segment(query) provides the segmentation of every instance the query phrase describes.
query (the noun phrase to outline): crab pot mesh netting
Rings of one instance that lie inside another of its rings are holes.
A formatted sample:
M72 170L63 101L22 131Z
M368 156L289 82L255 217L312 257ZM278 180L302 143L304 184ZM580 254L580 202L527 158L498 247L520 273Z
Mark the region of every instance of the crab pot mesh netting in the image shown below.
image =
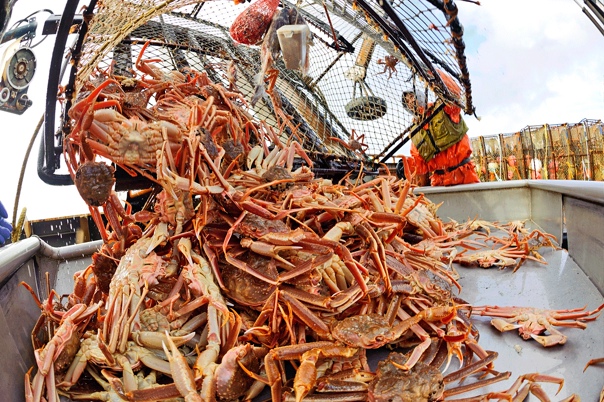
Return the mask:
M547 124L536 126L527 126L519 132L487 136L472 137L473 158L482 181L516 180L523 179L586 180L604 181L604 131L600 120L585 119L578 123L570 124Z
M473 150L472 157L474 164L475 164L477 173L481 182L487 181L486 168L487 165L486 156L484 152L484 148L482 145L482 137L472 137L471 140L471 145Z
M553 147L556 151L554 157L555 159L552 168L552 175L557 179L565 179L572 180L576 179L576 172L574 158L570 149L570 144L568 134L568 128L566 124L561 125L554 125L550 126L550 133Z
M145 43L150 42L141 57L166 72L190 69L205 73L213 82L241 93L244 100L239 101L255 119L263 120L279 133L283 142L293 138L300 142L318 168L332 169L335 165L349 169L357 165L371 166L372 162L393 162L393 157L406 141L414 117L403 107L403 91L412 90L423 94L429 103L439 99L455 103L468 114L473 111L469 79L464 56L463 29L457 17L457 9L453 1L432 0L385 3L363 0L351 2L302 0L295 3L281 0L279 8L295 9L310 29L308 68L287 69L282 56L272 62L275 98L264 96L251 106L265 54L261 50L262 42L252 45L239 44L230 37L229 28L240 13L257 2L236 4L232 1L135 1L109 0L91 4L80 30L83 40L73 67L69 102L63 104L63 131L68 132L73 123L67 113L71 103L81 99L103 80L111 76L141 77L142 73L134 67ZM287 124L275 117L275 99L287 117ZM268 73L263 81L269 86Z
M520 140L521 132L516 133L506 134L502 134L501 138L503 145L503 151L505 164L506 176L508 180L513 180L526 179L526 172L529 167L525 165L522 147L521 138Z
M548 175L547 167L552 158L551 150L551 145L547 131L547 125L543 125L541 126L529 126L524 129L525 135L530 141L531 147L530 158L530 162L524 164L528 165L529 175L532 179L540 178L547 179Z
M600 181L604 181L604 134L601 121L590 120L586 122L587 138L587 145L591 159L592 180Z
M487 136L483 137L484 153L486 157L486 181L501 181L503 176L502 157L503 156L498 134L491 136Z

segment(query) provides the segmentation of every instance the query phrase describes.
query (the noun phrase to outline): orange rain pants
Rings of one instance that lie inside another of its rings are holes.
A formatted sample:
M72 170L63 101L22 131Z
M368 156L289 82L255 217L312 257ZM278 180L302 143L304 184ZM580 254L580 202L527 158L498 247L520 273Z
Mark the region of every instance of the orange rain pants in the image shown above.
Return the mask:
M420 176L430 173L430 181L432 186L447 186L476 183L480 182L477 174L475 165L471 158L472 153L470 137L466 133L460 141L434 156L430 161L426 162L418 152L416 147L412 144L411 147L411 154L416 175ZM444 110L454 123L458 123L461 118L459 107L447 105Z

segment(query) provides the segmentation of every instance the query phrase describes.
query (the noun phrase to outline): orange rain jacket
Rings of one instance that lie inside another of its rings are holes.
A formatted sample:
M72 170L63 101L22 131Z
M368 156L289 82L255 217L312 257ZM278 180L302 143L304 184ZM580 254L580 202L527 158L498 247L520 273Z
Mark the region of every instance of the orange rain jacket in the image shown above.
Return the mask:
M417 149L412 143L411 148L411 154L413 158L413 163L416 175L424 175L430 172L430 180L432 186L448 186L461 184L480 183L474 163L471 159L472 152L470 137L466 133L460 141L434 156L431 160L427 162L422 158ZM454 123L459 123L461 116L459 107L452 105L446 105L443 110ZM428 124L423 128L428 129Z

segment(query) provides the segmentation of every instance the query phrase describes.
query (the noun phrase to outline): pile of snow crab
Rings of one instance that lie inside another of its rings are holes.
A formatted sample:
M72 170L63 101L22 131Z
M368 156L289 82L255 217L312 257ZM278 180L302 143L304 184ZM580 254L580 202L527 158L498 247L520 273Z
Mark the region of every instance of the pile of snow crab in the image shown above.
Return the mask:
M510 388L481 394L480 388L511 377L511 373L495 371L496 352L481 348L472 314L492 315L503 330L520 327L546 345L564 341L556 331L550 340L542 331L556 325L584 326L601 309L551 313L533 311L532 321L542 323L545 316L552 318L542 329L522 321L520 309L474 308L458 296L461 289L452 262L480 266L518 267L526 259L542 260L536 250L543 246L556 247L549 235L517 225L506 230L507 236L494 237L485 223L445 224L436 215L437 207L421 195L415 195L409 183L389 174L370 179L348 177L338 183L313 176L312 162L294 135L284 145L273 128L253 118L242 95L214 82L200 71L164 72L140 56L137 78L106 76L91 83L71 109L72 130L64 141L66 159L76 184L103 236L103 245L87 268L76 274L73 292L64 298L51 291L47 300L39 301L41 317L32 335L37 365L25 375L27 401L58 401L61 395L73 400L136 401L175 400L195 401L252 400L270 392L271 400L390 401L438 401L471 391L479 394L463 400L523 399L530 391L545 401L549 399L538 383L563 384L563 379L535 373L521 374ZM113 168L106 159L133 175L142 175L154 183L148 207L134 213L113 191ZM392 350L375 368L368 363L368 352ZM471 235L480 231L495 247L487 249Z

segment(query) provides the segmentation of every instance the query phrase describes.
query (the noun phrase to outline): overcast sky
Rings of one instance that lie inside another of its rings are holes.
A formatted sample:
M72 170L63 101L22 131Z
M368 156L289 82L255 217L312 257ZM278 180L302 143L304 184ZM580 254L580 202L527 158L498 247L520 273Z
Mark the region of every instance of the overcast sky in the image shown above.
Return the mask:
M483 0L480 6L458 1L459 17L465 29L464 39L477 115L481 117L480 121L472 117L466 117L471 136L516 132L528 125L575 123L584 118L601 120L604 116L604 38L573 0Z
M584 118L603 119L604 112L604 38L573 0L482 0L480 6L458 0L459 17L465 29L464 37L475 106L481 121L469 116L465 117L472 136L514 132L528 125L575 123ZM37 70L28 93L35 104L21 116L0 112L1 138L4 142L0 148L0 197L11 217L21 168L27 147L37 122L44 111L44 101L49 63L54 38L50 37L42 45L34 49L37 61ZM38 138L29 157L18 210L26 206L28 219L41 219L88 213L87 208L73 186L63 187L50 186L41 181L37 174L36 165L39 143ZM41 7L48 7L58 14L62 13L64 1L52 1L40 6L32 6L32 1L20 0L15 5L10 25ZM38 35L41 35L41 27L48 14L40 14Z

